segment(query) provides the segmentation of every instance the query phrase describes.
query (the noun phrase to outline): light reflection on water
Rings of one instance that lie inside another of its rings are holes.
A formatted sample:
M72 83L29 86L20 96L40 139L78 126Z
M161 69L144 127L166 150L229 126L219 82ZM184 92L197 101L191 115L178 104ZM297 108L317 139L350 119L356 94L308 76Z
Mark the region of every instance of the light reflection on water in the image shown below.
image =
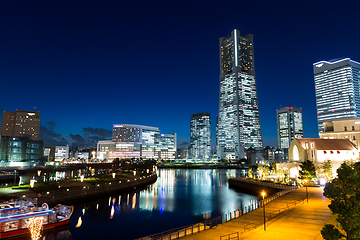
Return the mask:
M257 200L257 197L241 193L228 188L228 178L241 177L243 171L234 169L228 170L206 169L160 169L158 172L158 178L157 182L144 189L125 194L115 194L76 205L69 228L73 239L99 239L112 237L118 239L132 239L149 235L195 223L227 213L244 207ZM80 216L83 221L81 227L75 228L79 218Z

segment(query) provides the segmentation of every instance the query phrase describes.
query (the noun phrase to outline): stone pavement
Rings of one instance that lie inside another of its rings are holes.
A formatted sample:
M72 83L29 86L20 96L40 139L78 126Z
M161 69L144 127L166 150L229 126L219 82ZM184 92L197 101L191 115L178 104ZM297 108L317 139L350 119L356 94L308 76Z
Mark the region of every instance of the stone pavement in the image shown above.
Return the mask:
M306 195L306 188L301 188L289 193L272 201L265 206L266 214L267 219L272 218L267 224L267 230L264 232L263 219L263 208L259 208L240 217L227 222L214 228L180 238L185 240L219 240L221 236L237 232L239 231L240 239L274 239L278 240L285 239L297 240L298 239L304 240L311 239L322 239L320 232L322 228L332 215L328 207L331 202L322 195L323 188L308 187L309 197L309 202L303 201ZM279 209L281 213L279 214Z

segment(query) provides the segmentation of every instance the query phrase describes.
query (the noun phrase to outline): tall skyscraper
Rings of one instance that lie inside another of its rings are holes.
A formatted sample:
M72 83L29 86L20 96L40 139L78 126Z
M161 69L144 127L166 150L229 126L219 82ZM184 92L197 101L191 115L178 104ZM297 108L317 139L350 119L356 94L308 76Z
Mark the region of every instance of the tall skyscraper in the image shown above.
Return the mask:
M360 118L360 90L359 86L360 82L360 63L354 61L349 58L343 58L345 59L330 61L321 61L313 64L315 84L316 102L317 107L318 129L320 133L324 130L323 121L330 121L343 118Z
M302 109L301 108L291 107L285 107L276 111L277 113L278 140L278 146L283 149L287 149L289 148L291 143L294 138L302 138L304 137L303 130Z
M192 158L197 159L207 159L211 157L211 119L209 113L197 113L191 115L190 132L190 154Z
M241 35L239 31L234 29L229 37L223 37L219 39L220 60L220 83L219 106L217 144L217 156L221 159L240 159L244 157L244 149L250 148L259 149L263 147L259 110L258 104L256 82L254 62L254 56L253 35Z
M4 112L2 117L1 128L1 135L4 136L20 137L25 136L35 140L39 140L40 119L39 115L39 111L27 111L17 110L14 112Z

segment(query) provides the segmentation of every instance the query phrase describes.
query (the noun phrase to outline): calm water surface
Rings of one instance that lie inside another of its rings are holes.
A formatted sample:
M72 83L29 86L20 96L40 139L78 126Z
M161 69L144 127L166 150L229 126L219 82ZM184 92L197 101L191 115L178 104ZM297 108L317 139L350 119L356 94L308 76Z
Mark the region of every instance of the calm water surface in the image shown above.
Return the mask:
M133 239L206 220L241 208L249 204L258 198L253 196L238 192L232 189L228 188L228 178L239 177L243 175L242 170L192 169L188 170L184 169L160 169L158 172L158 178L157 182L144 189L134 191L128 194L114 195L89 201L81 204L75 205L75 210L71 218L71 223L68 230L54 232L46 235L42 238L48 240L77 239L102 239L106 238L121 239ZM81 216L82 224L79 228L75 226Z

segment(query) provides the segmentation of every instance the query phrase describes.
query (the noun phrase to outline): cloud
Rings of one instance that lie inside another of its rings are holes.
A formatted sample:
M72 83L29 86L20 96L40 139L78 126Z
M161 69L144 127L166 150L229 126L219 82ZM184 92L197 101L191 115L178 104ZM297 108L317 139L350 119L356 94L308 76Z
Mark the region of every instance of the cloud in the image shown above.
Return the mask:
M44 141L44 146L54 146L69 145L70 147L87 148L95 148L98 141L102 140L111 139L112 135L112 131L110 130L99 128L93 128L89 127L83 128L83 134L69 134L68 136L64 136L59 133L55 132L54 127L55 129L56 123L54 122L46 122L45 125L41 124L40 127L40 139Z
M60 134L55 132L51 126L48 126L40 125L39 139L44 141L44 146L56 146L67 145L69 144L67 140ZM55 126L54 124L53 126Z
M112 131L110 130L105 129L101 128L94 128L86 127L88 128L83 128L83 130L85 133L85 135L88 134L97 136L103 139L108 139L112 137Z

